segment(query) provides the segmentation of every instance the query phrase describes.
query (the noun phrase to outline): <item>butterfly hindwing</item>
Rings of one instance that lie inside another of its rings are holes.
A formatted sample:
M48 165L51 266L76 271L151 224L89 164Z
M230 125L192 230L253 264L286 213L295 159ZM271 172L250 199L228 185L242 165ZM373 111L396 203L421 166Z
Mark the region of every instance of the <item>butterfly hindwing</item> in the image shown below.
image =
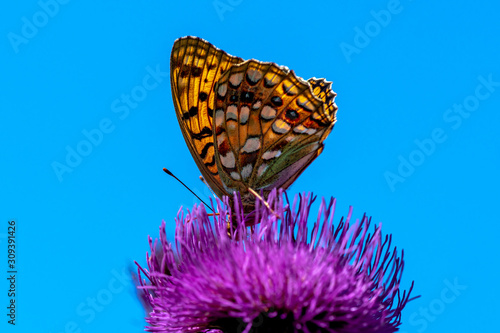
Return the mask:
M323 79L317 80L311 78L308 82L308 88L294 98L294 104L290 102L288 110L283 110L281 114L281 120L291 127L282 141L286 143L279 158L275 160L268 172L276 177L272 186L286 188L292 184L296 179L305 169L323 150L323 142L331 131L336 121L336 113L337 107L333 101L336 95L330 88L331 83ZM327 89L323 95L318 94L324 90L315 89L311 82L316 83ZM300 116L296 118L289 112L295 108Z
M285 67L280 67L273 63L266 63L253 60L234 65L220 78L216 85L215 120L214 132L216 145L216 160L220 177L228 192L236 190L245 193L248 188L269 190L275 187L287 188L319 154L323 146L324 134L330 131L335 121L336 106L332 109L325 110L324 101L315 95L309 82L302 80ZM334 93L323 98L333 103Z

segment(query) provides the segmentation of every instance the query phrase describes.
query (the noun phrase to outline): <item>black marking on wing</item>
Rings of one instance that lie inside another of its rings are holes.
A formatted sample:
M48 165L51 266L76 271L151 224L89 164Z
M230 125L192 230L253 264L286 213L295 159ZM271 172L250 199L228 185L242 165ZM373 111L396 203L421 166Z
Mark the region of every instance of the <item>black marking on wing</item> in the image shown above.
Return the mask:
M208 167L206 168L211 167L215 165L215 160L212 156L212 158L211 162L204 162L204 165L206 166ZM216 172L215 174L217 174Z
M248 84L252 86L256 85L259 81L259 80L254 81L249 75L247 71L246 76L246 80Z
M193 106L193 107L190 108L188 112L183 113L182 119L187 120L192 117L197 115L198 113L198 107Z
M200 154L200 156L203 160L205 158L208 152L209 148L214 146L213 142L210 142L206 144L203 148Z
M254 93L249 91L241 91L240 97L240 101L243 103L252 103L254 98Z
M271 80L266 77L264 79L264 87L269 88L271 88L275 86L278 82L275 82Z
M295 119L299 118L299 115L296 110L291 109L287 109L285 115L285 117L291 120L295 120Z
M190 134L193 139L201 140L201 139L212 136L212 129L209 128L205 126L199 133L193 133L191 132Z
M278 96L273 96L271 99L272 104L277 107L279 107L283 105L283 103L282 99Z
M197 77L201 76L203 69L194 65L188 65L184 67L182 67L182 69L180 72L180 77L183 78L190 76Z

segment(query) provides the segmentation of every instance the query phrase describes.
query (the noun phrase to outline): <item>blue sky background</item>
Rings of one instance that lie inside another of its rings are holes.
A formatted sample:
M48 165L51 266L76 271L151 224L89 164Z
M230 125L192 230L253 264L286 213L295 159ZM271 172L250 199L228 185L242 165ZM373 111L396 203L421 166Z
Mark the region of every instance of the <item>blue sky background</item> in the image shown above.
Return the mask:
M404 310L402 332L493 332L499 297L498 270L500 136L498 132L500 100L499 4L466 1L444 2L406 1L274 1L225 0L215 1L77 1L33 0L10 4L0 12L0 106L1 175L0 228L0 303L1 332L141 332L144 315L126 271L133 260L145 261L148 234L156 237L161 220L166 219L169 239L173 239L173 219L181 205L190 206L198 200L161 171L166 166L205 199L210 192L197 180L200 174L184 142L174 113L168 76L170 51L175 38L187 35L200 36L233 55L286 65L302 77L324 77L333 82L339 108L337 123L322 154L290 189L290 194L306 191L338 199L337 220L353 205L356 218L367 212L375 222L383 222L383 233L392 233L394 244L405 250L404 288L415 279L415 294L423 295ZM6 240L8 219L17 220L17 310L16 327L7 324ZM139 91L149 71L159 71L157 86L125 113L115 112L123 96ZM86 135L97 129L106 132L96 144L85 146ZM81 159L67 161L68 149L88 151ZM69 167L58 175L54 170L54 162Z

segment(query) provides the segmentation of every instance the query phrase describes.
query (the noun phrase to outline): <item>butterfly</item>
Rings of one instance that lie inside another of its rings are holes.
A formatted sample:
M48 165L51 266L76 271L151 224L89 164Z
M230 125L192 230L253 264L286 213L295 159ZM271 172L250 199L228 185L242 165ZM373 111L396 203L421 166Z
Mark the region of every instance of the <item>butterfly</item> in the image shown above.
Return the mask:
M231 197L236 190L241 194L244 212L252 211L255 205L255 198L250 189L267 194L274 188L288 188L307 167L323 151L323 143L335 124L337 107L334 101L336 94L331 89L331 83L323 79L312 78L306 81L284 66L279 66L275 63L247 60L231 55L200 38L188 36L177 39L172 48L170 66L172 95L177 118L186 143L202 175L210 187L220 199L225 195Z

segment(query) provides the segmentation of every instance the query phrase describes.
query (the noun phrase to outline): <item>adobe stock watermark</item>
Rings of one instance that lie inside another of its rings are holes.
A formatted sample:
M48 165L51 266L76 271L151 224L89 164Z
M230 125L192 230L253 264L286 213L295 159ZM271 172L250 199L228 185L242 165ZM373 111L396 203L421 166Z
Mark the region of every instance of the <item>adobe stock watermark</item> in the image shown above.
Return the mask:
M459 283L458 278L454 278L452 282L447 279L443 280L444 287L438 296L430 301L426 306L419 307L418 311L413 312L409 317L408 323L417 330L415 332L422 333L429 327L429 325L437 320L438 316L442 315L450 305L456 301L468 287L468 286ZM400 333L409 333L403 331Z
M108 117L105 117L101 119L96 127L89 129L84 129L80 132L84 138L72 146L68 145L65 147L66 156L63 162L56 161L51 162L51 166L60 183L63 181L65 174L71 174L83 161L87 157L103 142L105 136L113 132L116 128L117 122ZM169 77L169 72L162 72L159 63L154 69L148 65L145 69L147 73L143 78L140 84L133 87L128 94L122 93L120 97L113 100L110 107L112 112L122 121L126 119L130 115L131 111L138 107L140 102L144 101L150 92L158 87L165 79Z
M367 22L363 27L355 26L353 29L355 33L352 44L345 42L341 42L339 46L347 62L350 63L354 54L360 54L362 49L366 48L371 43L372 39L379 35L383 28L387 27L391 22L394 16L400 14L404 8L400 1L401 0L389 0L386 6L386 9L381 9L377 11L371 9L370 14L373 19Z
M224 20L224 14L229 11L232 12L236 6L238 6L244 0L213 0L212 4L221 22L222 21Z
M66 322L63 329L56 333L81 333L84 326L89 324L94 321L98 314L104 311L106 307L111 304L118 294L122 293L131 283L132 279L130 271L124 268L121 272L115 269L110 272L112 276L107 283L105 287L99 290L94 294L88 297L76 306L75 312L78 317L78 319Z
M398 156L399 164L395 172L387 171L384 173L384 177L391 191L394 192L397 184L405 182L409 177L413 175L417 168L423 164L429 156L435 153L438 146L446 141L448 137L446 130L441 127L437 127L432 130L430 134L426 138L414 140L415 148L408 154ZM469 118L480 106L481 102L491 97L492 95L500 85L500 81L493 81L492 73L486 77L481 75L477 77L478 83L475 88L473 93L465 97L461 103L455 103L443 113L443 121L450 126L452 130L457 130L461 127L464 120Z
M36 3L41 8L29 17L24 16L21 18L22 24L20 31L20 34L12 32L13 31L7 33L7 37L15 53L19 53L20 49L19 47L24 44L28 44L38 33L40 29L44 28L49 22L53 18L59 13L61 6L70 2L70 0L41 0Z

